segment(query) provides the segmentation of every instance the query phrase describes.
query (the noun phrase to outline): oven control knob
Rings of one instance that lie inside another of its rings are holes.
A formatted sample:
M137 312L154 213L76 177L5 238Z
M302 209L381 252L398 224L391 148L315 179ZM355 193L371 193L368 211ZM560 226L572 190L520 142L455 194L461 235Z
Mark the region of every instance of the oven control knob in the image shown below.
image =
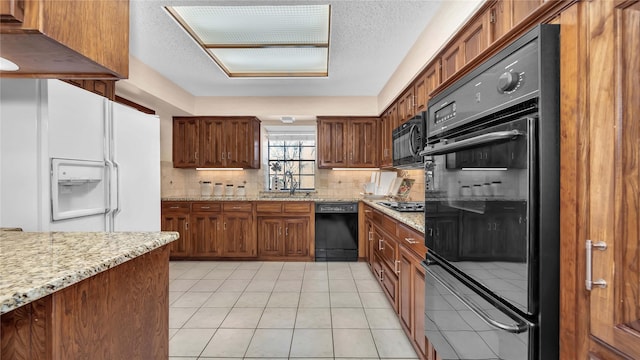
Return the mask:
M512 72L505 72L499 77L498 82L498 90L502 93L514 90L517 86L519 82L519 74Z

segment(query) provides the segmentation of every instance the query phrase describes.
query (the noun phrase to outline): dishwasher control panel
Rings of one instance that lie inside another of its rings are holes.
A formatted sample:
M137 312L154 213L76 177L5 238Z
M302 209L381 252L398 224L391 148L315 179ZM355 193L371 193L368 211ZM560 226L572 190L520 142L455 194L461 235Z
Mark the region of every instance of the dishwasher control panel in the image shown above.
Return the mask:
M323 202L320 203L316 203L316 210L315 208L316 213L358 213L358 203L349 203L341 202L337 203Z

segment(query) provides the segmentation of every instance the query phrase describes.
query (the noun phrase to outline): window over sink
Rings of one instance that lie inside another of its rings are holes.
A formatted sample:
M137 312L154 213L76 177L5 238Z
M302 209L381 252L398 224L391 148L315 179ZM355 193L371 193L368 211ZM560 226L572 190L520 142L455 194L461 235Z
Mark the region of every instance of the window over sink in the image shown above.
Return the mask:
M316 132L315 127L303 126L275 126L266 128L267 144L267 153L265 171L267 178L265 182L266 191L290 191L294 190L309 191L315 190L316 154Z

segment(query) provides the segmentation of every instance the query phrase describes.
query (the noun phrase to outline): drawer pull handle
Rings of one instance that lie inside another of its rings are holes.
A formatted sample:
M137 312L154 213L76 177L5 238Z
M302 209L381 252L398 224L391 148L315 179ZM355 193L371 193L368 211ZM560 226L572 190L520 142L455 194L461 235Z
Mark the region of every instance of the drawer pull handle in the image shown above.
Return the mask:
M416 244L419 242L417 241L413 238L404 238L406 242L407 241L410 244Z
M401 261L398 260L394 261L394 269L396 273L396 274L400 274L399 266L398 266L400 262Z
M179 206L172 206L169 208L173 209L177 209L181 207Z
M205 209L210 209L210 207L208 206L203 206L200 208Z
M379 239L379 245L378 250L383 250L383 239Z

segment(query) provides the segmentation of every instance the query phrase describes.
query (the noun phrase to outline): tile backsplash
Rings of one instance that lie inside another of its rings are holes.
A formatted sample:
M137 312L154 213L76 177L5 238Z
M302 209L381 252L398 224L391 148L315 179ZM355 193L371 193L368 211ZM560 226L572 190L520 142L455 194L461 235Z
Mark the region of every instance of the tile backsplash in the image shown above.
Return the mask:
M220 182L224 185L233 184L235 189L238 185L245 185L247 198L258 196L260 192L265 190L265 175L263 169L251 170L209 171L198 171L194 169L184 169L174 168L171 161L161 161L161 197L200 196L200 181ZM363 184L370 181L371 171L347 171L341 170L337 171L324 169L316 169L316 196L323 198L359 198ZM416 180L409 195L410 200L418 201L424 199L424 175L421 169L414 170L398 171L398 175Z

